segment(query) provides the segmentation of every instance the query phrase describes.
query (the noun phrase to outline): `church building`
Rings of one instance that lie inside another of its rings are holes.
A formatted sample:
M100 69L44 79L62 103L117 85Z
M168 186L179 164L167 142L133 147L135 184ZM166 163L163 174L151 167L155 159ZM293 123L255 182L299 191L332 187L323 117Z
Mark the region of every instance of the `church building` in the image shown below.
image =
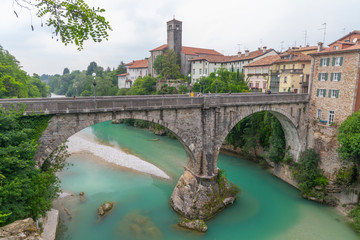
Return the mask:
M153 67L154 62L157 56L164 54L166 50L170 49L179 54L181 60L180 73L186 76L190 73L190 60L194 58L206 55L219 56L223 56L222 54L216 51L211 49L207 49L190 47L182 46L182 22L174 19L167 22L167 44L162 45L154 49L150 50L151 55L148 61L148 73L152 76L156 77L157 76L156 72Z

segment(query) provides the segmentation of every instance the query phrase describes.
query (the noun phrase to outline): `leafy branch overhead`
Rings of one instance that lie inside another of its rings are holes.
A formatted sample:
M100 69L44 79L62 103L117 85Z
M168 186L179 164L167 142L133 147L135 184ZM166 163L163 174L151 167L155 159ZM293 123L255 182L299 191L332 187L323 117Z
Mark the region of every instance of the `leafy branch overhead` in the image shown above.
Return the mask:
M108 31L112 30L108 22L104 17L98 14L105 12L105 9L90 7L82 0L32 0L34 1L26 0L13 0L21 9L24 8L31 10L31 8L35 8L39 11L35 15L40 18L47 18L46 25L53 28L53 34L66 45L70 43L77 45L79 50L83 49L83 42L91 38L94 42L100 42L104 39L108 40ZM14 10L17 17L18 13Z

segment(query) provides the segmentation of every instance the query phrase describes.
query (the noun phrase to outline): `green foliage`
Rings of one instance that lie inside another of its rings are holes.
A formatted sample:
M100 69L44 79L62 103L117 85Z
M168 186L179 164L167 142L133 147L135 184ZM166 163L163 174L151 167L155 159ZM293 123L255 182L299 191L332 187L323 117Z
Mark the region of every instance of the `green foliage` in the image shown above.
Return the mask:
M338 150L340 157L344 160L348 161L353 162L358 165L360 165L360 111L357 111L350 116L342 123L338 129L338 144L339 142Z
M33 158L37 147L36 141L46 127L50 117L46 116L40 116L26 117L22 116L24 108L18 111L12 110L7 111L3 109L0 110L0 174L1 178L0 185L0 211L7 214L1 217L4 225L19 219L30 217L35 218L45 214L45 212L51 208L51 202L57 195L60 190L59 185L59 181L55 174L56 171L60 170L62 166L53 154L46 160L50 163L41 169L37 168ZM61 149L55 152L57 156L64 156L65 150Z
M175 79L179 77L180 75L180 59L177 53L172 50L166 50L165 54L157 56L155 59L154 64L154 68L157 73L163 76L165 80L170 79Z
M292 169L294 178L297 180L300 191L303 196L307 196L324 197L325 193L325 188L328 183L328 181L326 177L322 175L318 166L320 160L318 154L312 149L308 149L300 154L299 163L295 163ZM315 187L320 187L322 192L323 196L315 191Z
M25 71L21 70L20 63L9 52L5 50L0 46L0 98L16 98L39 97L46 97L50 94L49 89L44 83L40 80L38 75L34 75L33 77L28 76Z
M351 225L353 229L359 233L360 233L360 207L359 205L355 205L357 206L351 210L348 215L352 220L352 222L350 222Z
M139 78L134 81L134 83L127 93L129 95L150 95L154 93L155 91L156 83L156 79L152 77L148 76L143 77L145 78Z
M343 167L338 170L336 174L336 184L340 186L347 187L351 186L357 179L358 175L358 170L356 165L353 165L349 167Z
M94 88L93 83L94 79L92 75L94 73L96 73L95 82L96 80L96 92L97 96L113 96L117 94L119 90L118 87L118 80L117 76L119 71L124 71L120 69L109 71L104 71L104 67L98 66L96 62L91 62L87 68L87 70L81 71L77 70L73 71L69 74L64 70L65 74L61 75L56 75L50 76L48 84L52 92L59 95L65 95L69 97L74 96L94 96Z
M166 84L164 84L156 93L157 95L170 94L177 94L178 92L176 88L175 87L171 87Z
M274 162L278 162L282 160L284 156L285 152L285 137L280 122L270 113L266 111L255 113L245 118L237 124L234 127L230 132L226 138L226 143L234 146L234 148L239 147L246 153L253 153L257 158L257 151L260 146L266 150L269 149L269 160Z
M108 33L106 32L112 29L104 17L99 14L105 12L105 10L100 8L92 8L87 5L84 0L37 0L33 1L19 0L14 0L21 8L30 9L34 7L38 9L36 16L40 18L47 18L46 25L53 29L53 37L59 38L65 45L75 43L80 51L83 47L84 41L91 38L94 42L100 42L104 39L108 39ZM34 27L31 24L31 26L34 31Z

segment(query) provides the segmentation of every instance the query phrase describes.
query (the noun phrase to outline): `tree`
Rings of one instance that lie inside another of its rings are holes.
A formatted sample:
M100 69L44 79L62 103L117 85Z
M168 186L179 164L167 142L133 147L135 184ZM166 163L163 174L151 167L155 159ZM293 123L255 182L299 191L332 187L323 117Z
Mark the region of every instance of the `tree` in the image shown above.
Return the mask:
M24 8L30 10L35 7L38 11L36 17L43 18L47 17L46 25L54 29L52 35L59 38L65 45L75 43L80 51L83 47L84 41L90 38L95 42L100 42L104 39L108 39L108 30L112 30L108 22L104 17L98 14L105 12L105 10L100 8L91 8L86 4L84 0L38 0L31 1L25 0L12 0L22 9ZM16 16L18 16L18 12L14 10ZM34 28L32 24L31 26L34 31Z
M360 165L360 111L357 111L347 118L340 126L338 130L338 144L339 142L338 150L340 157L345 160L353 162L358 165Z
M63 73L63 75L70 74L70 72L69 68L64 68Z
M157 56L154 62L154 68L157 73L161 75L165 78L165 80L172 78L178 78L180 75L180 59L177 53L172 50L166 50L165 54Z

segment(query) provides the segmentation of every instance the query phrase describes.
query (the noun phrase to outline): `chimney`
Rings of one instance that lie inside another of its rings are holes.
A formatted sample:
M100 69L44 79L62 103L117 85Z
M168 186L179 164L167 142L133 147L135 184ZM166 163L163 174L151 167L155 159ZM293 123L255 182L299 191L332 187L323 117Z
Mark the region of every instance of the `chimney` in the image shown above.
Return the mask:
M265 45L263 48L263 53L265 53L267 48Z
M260 46L259 48L258 46L258 50L261 50Z
M249 50L245 50L245 57L249 56Z
M324 43L320 42L318 44L317 52L319 52L323 50L323 44Z
M237 53L239 58L241 57L242 52L240 51Z

